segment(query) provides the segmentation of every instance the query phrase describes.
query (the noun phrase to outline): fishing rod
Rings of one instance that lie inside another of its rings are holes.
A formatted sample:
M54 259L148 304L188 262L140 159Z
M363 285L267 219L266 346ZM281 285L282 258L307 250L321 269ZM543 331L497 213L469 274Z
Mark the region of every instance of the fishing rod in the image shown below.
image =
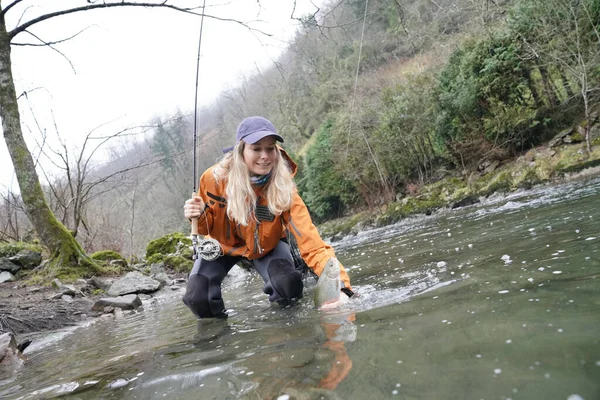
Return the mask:
M193 189L192 198L196 198L197 192L196 185L198 181L197 172L197 128L198 114L197 116L198 104L199 70L200 64L202 38L206 0L203 1L198 46L196 72L194 108L193 141ZM205 238L200 242L198 242L198 217L193 217L191 225L192 246L193 248L192 259L195 261L199 256L206 260L213 260L222 255L222 248L217 240L210 238ZM209 233L208 220L205 218L207 225L207 233Z

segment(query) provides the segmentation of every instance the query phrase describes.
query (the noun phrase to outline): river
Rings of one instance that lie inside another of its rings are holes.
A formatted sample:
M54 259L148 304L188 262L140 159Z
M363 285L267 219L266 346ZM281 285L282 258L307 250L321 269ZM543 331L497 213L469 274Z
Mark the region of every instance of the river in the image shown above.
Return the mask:
M600 178L491 198L475 206L405 220L397 224L351 236L335 244L336 252L349 272L358 297L341 310L326 313L312 309L311 287L299 305L287 309L271 306L263 294L261 277L238 270L224 283L224 297L230 316L227 321L197 321L180 301L181 292L145 303L144 309L117 319L99 319L95 323L52 337L26 351L28 360L13 381L0 383L0 399L40 399L62 397L77 399L395 399L535 399L592 400L600 397Z

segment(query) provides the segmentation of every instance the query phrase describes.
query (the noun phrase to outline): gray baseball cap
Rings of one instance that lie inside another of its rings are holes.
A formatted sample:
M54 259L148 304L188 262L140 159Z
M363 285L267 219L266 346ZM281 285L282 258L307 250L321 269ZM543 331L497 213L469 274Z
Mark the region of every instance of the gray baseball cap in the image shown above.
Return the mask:
M243 140L246 143L253 144L268 136L273 136L275 140L283 143L284 141L283 137L278 134L273 124L266 118L258 116L251 116L253 117L248 117L241 121L236 132L236 144ZM224 153L231 151L233 147L223 149Z

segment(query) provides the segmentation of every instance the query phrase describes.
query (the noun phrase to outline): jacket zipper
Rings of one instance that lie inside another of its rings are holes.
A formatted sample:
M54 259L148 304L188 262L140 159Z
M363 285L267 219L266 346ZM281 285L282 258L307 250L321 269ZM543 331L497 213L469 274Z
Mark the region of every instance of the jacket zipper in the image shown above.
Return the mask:
M258 222L257 220L256 225L254 232L254 254L263 254L263 250L260 245L259 230L261 224L259 220Z
M255 215L256 224L254 234L254 254L263 254L263 250L260 245L260 233L259 231L261 223ZM256 201L256 205L257 207L259 203L262 197L263 196L258 196L257 200Z

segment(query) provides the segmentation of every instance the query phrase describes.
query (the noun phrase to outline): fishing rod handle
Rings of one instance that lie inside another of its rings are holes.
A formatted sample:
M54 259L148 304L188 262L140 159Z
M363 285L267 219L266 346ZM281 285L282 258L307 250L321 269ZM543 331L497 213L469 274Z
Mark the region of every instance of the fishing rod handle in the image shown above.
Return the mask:
M198 217L194 217L192 218L191 219L191 235L193 236L197 236L198 234ZM196 196L196 192L193 192L192 194L192 198L193 200Z

